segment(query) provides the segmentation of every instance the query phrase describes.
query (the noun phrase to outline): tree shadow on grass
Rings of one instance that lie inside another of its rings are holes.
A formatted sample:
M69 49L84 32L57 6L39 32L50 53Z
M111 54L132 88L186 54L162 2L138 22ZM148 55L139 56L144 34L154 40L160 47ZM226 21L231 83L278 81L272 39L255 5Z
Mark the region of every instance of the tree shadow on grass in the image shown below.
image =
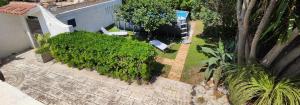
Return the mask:
M166 53L174 53L178 51L178 50L171 49L167 49L163 52Z
M202 49L200 45L197 45L196 48L197 52L200 53L202 52Z
M151 80L148 82L153 83L157 80L157 76L158 77L164 73L163 70L163 68L166 66L162 64L157 62L153 62L155 63L151 66L150 72L151 70Z

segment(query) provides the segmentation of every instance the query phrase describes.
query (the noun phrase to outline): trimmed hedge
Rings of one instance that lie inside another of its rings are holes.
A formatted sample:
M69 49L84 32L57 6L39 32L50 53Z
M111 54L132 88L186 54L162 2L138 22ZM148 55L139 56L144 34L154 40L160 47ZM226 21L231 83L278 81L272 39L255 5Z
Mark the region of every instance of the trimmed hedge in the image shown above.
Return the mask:
M150 45L146 43L130 40L120 37L109 36L96 33L86 32L80 31L82 32L65 33L58 35L54 37L49 40L50 46L50 50L53 57L57 60L70 66L81 68L87 68L96 69L99 74L111 76L122 80L129 81L134 79L138 79L149 80L152 74L150 70L151 65L155 62L154 58L156 55L154 48Z

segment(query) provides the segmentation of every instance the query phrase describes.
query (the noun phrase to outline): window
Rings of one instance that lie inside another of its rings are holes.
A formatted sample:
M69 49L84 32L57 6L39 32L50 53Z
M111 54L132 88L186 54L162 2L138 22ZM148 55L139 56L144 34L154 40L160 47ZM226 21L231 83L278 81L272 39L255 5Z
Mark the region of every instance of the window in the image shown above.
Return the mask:
M67 21L68 26L69 25L73 25L71 26L76 27L76 22L74 18Z

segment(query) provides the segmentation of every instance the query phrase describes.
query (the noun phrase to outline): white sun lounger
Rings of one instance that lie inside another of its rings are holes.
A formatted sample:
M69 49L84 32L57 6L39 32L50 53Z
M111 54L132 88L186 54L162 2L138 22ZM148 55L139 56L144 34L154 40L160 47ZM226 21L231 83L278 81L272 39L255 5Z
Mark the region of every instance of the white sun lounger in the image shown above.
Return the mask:
M158 40L151 40L150 43L151 44L159 49L163 51L168 48L168 45L167 45L163 43Z
M124 36L128 35L128 32L123 31L122 33L122 31L118 32L111 32L107 31L104 27L101 27L101 31L105 34L115 36Z

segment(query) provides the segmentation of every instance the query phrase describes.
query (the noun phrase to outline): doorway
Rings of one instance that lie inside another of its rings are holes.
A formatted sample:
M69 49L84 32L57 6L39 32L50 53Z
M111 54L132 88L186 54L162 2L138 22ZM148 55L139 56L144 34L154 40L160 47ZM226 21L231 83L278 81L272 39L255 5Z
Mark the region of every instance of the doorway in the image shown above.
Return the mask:
M32 36L30 37L33 38L33 42L34 46L38 46L38 45L35 39L35 35L38 34L43 34L42 29L40 23L38 19L38 17L34 16L27 16L26 19L26 21L28 25L29 30Z
M40 23L38 19L38 17L32 16L27 16L26 20L30 31L32 35L39 34L43 34L42 29Z

